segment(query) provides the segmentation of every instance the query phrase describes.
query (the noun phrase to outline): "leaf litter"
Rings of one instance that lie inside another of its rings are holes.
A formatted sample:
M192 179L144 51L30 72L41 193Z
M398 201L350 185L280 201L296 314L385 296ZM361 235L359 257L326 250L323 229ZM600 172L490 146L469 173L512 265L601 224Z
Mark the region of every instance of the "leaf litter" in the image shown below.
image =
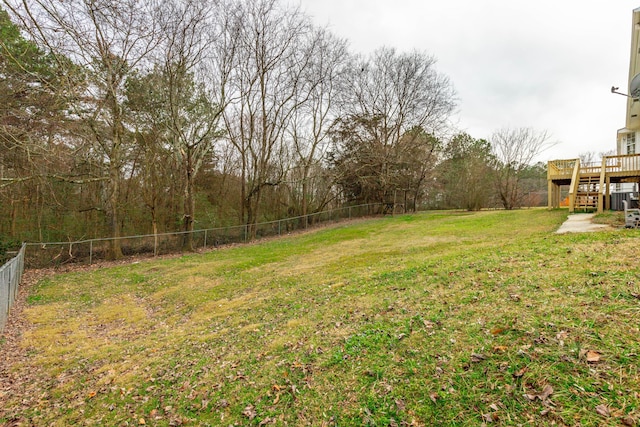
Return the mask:
M421 307L421 300L415 300L416 309L409 309L406 317L418 314L426 317L424 313L431 309L424 309L433 304L437 309L428 312L429 320L423 320L422 324L434 334L429 335L423 330L406 332L400 328L387 348L365 348L364 351L354 352L348 360L335 361L336 365L329 364L333 354L331 350L335 345L335 341L323 338L331 336L332 331L321 326L315 331L306 331L308 336L324 337L314 342L315 348L325 348L325 351L312 352L314 357L320 360L312 365L317 366L320 375L329 374L334 375L339 374L343 368L355 382L362 381L380 382L393 378L392 373L405 381L411 381L411 376L400 377L406 372L420 373L423 369L438 373L435 379L438 383L437 389L442 388L441 397L436 393L425 393L427 402L431 405L442 405L443 401L455 405L457 400L456 396L462 393L470 393L469 398L476 401L486 401L502 390L515 396L523 396L515 391L521 386L526 390L525 397L529 402L539 402L546 406L529 416L548 416L550 409L545 405L553 406L552 397L556 400L561 400L562 392L556 396L552 386L538 379L545 375L547 369L555 369L555 365L549 365L545 359L549 358L559 361L569 372L580 380L585 378L585 375L603 377L607 372L601 372L612 368L607 365L619 361L618 353L614 355L615 347L592 338L587 328L581 330L572 324L570 333L545 325L540 326L534 321L522 320L517 328L499 328L489 334L482 328L481 344L469 344L463 333L454 335L457 348L466 348L465 354L456 354L454 348L450 353L430 347L422 338L427 336L436 341L443 332L453 330L468 331L453 323L459 319L462 325L467 319L464 306L456 302L457 296L448 295L449 303L445 305L437 302L437 292L433 288L424 293L425 304ZM309 404L309 397L298 392L303 389L297 374L290 373L289 378L295 377L295 383L288 383L278 376L265 377L260 385L259 373L240 356L242 350L233 343L241 336L233 333L216 341L224 350L217 351L212 349L202 350L202 354L209 356L209 363L216 364L215 360L234 360L234 367L225 372L233 381L226 382L224 378L218 377L215 382L222 385L221 389L211 387L213 402L227 402L223 405L214 405L213 410L228 417L220 425L251 423L255 426L260 419L262 425L274 419L271 413L262 413L263 403L271 403L280 396L282 404L284 393L299 395L300 402L291 403L289 414L302 411L301 406ZM192 375L191 368L185 369L189 364L189 349L180 353L187 363L181 363L181 367L176 367L178 389L186 377L190 380L188 387L183 390L185 400L193 403L183 403L174 396L163 394L161 388L151 388L146 385L139 391L134 390L130 392L128 386L126 392L120 397L124 400L133 400L133 403L114 405L115 413L121 413L123 407L128 411L144 402L144 390L155 398L159 398L171 402L174 407L166 417L174 425L179 425L174 419L186 424L196 422L178 414L184 411L207 406L198 402L206 402L209 397L201 395L198 389L208 382L207 376L214 374L202 373ZM535 291L526 288L527 284L514 276L518 286L507 290L508 295L526 296L521 300L527 302L527 310L540 310L535 306L537 297L534 292L540 292L540 301L546 301L547 294L566 293L574 298L586 300L591 314L599 308L581 294L582 289L568 285L564 287L558 286L559 291L542 288ZM594 416L604 417L607 410L610 418L614 417L624 425L636 425L633 416L623 415L630 408L615 404L615 396L608 396L606 406L586 405L584 409ZM101 402L105 393L104 387L108 388L119 384L118 376L122 371L116 368L112 382L94 386L91 382L87 383L87 388L73 392L70 400L75 401L76 396L85 402L87 407L96 402ZM254 399L254 404L239 406L234 393L245 395L242 388L256 388L260 386L267 390L276 383L281 389L273 389L270 399L261 401L259 416L257 409L258 401ZM498 404L492 404L487 407L489 412L482 415L483 422L503 422L510 417L519 420L525 420L525 414L501 414L506 410ZM415 420L415 425L420 425L418 419L423 418L416 410L415 404L407 399L406 410L399 411L407 416L394 418L389 424L407 425ZM361 385L354 384L353 391L347 393L344 400L346 409L342 410L337 418L343 420L342 424L348 425L349 405L360 406L357 402L353 403L351 399L357 399ZM75 375L70 372L63 372L60 378L66 378L65 385L73 386L76 379L87 375L100 366L89 364ZM367 325L365 317L356 322L346 317L336 317L334 322L339 322L351 331L357 331L361 325ZM621 386L615 385L620 393L626 393L631 373L627 374L621 369L624 365L620 364L612 374L618 375L618 368L624 381ZM385 352L394 357L385 361L386 367L379 372L374 366L366 364L375 361L374 356L379 355L384 356ZM137 412L140 416L128 420L134 422L143 419L149 425L156 416L165 415L162 409L158 415L152 412ZM438 362L438 366L418 366L411 369L404 369L404 363L409 363L413 358L422 364L431 359L447 362ZM398 309L387 315L388 321L401 323L404 313ZM511 311L510 307L494 307L486 306L484 311L501 317L501 310ZM470 360L474 365L466 372L461 372L456 360ZM144 372L146 365L138 360L130 366L138 365L138 369L131 372L132 379L139 372ZM47 384L43 381L30 386L29 390L46 390ZM595 398L606 391L596 390L584 394L584 398ZM292 348L288 351L296 357L310 357L300 350ZM395 384L392 396L402 396L403 385ZM466 383L472 384L474 388L469 388L455 379L455 375L464 375ZM376 411L372 409L367 415L372 422L380 422ZM159 383L171 378L151 372L147 377L155 376ZM366 370L376 374L365 379L359 378L359 373ZM281 323L268 321L263 323L267 328L271 327L275 330ZM272 356L260 358L260 366L269 365ZM592 326L595 335L604 324L593 321ZM417 354L405 353L414 347L424 353L424 358ZM303 376L303 368L296 367L298 362L292 362L288 369L300 371ZM576 256L585 251L585 247L575 247L572 253ZM625 351L625 355L638 353L638 347L634 346ZM227 332L237 325L243 326L241 322L225 324ZM455 283L452 278L447 287L455 292ZM613 299L600 299L598 303L616 303ZM412 292L412 286L404 286L403 294ZM577 343L588 350L582 351L574 350ZM375 319L376 314L369 311L366 319ZM507 274L509 267L503 265L501 275ZM628 393L632 402L637 402L637 396ZM562 319L550 319L558 325L562 324ZM503 318L496 320L497 324L507 324ZM317 419L316 425L324 425L325 420ZM222 329L223 321L213 327ZM257 374L258 386L252 385ZM327 393L327 388L320 387L320 392ZM589 374L585 374L580 369L589 369ZM437 314L438 307L442 307L442 314ZM565 309L561 316L570 316ZM291 388L296 384L300 386L300 390ZM477 352L470 353L469 348L475 348ZM365 367L362 370L356 367L361 364ZM250 332L257 337L262 333ZM298 338L290 338L291 342L296 342ZM380 386L371 389L379 392ZM225 354L237 355L235 359ZM560 418L553 418L561 425ZM534 381L540 388L531 385ZM605 359L603 354L612 355ZM464 280L463 276L454 280ZM306 361L300 365L310 365ZM1 349L5 350L6 341ZM476 300L476 305L483 300ZM386 308L390 303L383 303ZM336 301L326 300L332 304ZM202 377L201 381L197 380L198 376ZM282 331L281 334L285 334L289 331ZM4 399L0 395L0 403ZM566 402L558 402L564 406ZM460 409L460 413L464 413L464 409ZM287 418L291 422L294 418ZM579 388L580 383L574 386ZM31 422L38 421L32 418ZM490 353L489 358L485 352ZM193 369L194 374L198 369ZM498 271L495 267L492 271ZM23 384L29 384L28 380ZM621 409L615 409L617 405ZM37 396L42 394L33 393ZM509 304L515 306L519 304ZM522 366L523 361L526 365Z

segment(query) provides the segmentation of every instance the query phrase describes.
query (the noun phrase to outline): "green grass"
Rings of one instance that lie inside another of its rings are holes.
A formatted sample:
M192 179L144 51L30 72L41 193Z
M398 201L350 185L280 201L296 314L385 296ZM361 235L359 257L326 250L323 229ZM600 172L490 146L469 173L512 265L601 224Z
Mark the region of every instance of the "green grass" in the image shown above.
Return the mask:
M605 212L594 215L593 222L595 223L602 224L606 224L615 227L624 227L625 223L624 212L622 211L605 211Z
M37 425L202 425L423 426L440 425L475 426L487 422L497 425L622 425L640 416L639 340L640 274L637 255L640 231L622 229L608 232L558 235L552 233L566 217L566 211L525 210L470 213L442 212L371 220L312 232L298 236L178 258L48 277L32 288L24 311L28 326L20 338L28 357L11 365L11 375L22 380L15 394L0 394L0 422L16 420ZM553 389L547 397L543 392L547 385ZM606 406L609 418L600 413Z

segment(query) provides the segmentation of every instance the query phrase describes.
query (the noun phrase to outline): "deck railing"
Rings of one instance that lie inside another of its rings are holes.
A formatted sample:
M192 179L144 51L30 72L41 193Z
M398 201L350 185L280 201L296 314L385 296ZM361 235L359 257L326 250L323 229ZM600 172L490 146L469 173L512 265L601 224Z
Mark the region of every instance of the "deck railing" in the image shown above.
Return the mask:
M640 155L636 154L630 155L606 156L607 166L607 172L616 173L633 172L640 171Z
M602 162L590 163L582 163L580 167L580 173L600 174L602 169L602 164L606 165L606 173L623 173L640 174L640 154L631 154L629 155L623 155L605 156ZM577 159L570 159L566 160L554 160L548 162L548 180L571 179Z
M592 162L588 163L581 163L580 166L580 173L593 174L600 174L602 169L602 162Z
M570 159L568 160L554 160L548 162L548 179L560 179L564 177L571 178L574 168L576 162L580 160L576 159Z

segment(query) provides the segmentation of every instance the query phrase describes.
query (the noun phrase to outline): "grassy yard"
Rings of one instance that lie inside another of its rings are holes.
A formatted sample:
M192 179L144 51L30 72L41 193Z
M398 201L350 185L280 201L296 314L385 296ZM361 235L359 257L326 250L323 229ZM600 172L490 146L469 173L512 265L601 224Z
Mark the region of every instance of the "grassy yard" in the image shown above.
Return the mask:
M640 231L622 229L608 232L560 235L552 234L566 217L567 211L524 210L471 213L431 213L363 221L257 244L182 257L48 277L31 287L23 313L25 327L18 339L25 356L12 361L0 383L14 383L10 393L0 391L0 422L30 425L253 425L371 426L494 425L636 425L640 416Z

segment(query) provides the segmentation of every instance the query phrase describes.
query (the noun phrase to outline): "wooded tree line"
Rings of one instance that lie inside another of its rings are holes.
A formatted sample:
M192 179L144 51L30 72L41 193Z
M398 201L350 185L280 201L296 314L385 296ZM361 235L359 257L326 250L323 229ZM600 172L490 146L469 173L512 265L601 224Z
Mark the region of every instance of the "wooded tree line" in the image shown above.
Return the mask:
M74 240L247 224L253 234L259 221L303 215L346 204L371 203L400 203L410 209L423 206L475 209L499 205L509 209L520 206L528 192L545 188L544 167L521 153L538 153L548 141L547 135L524 128L499 130L489 142L455 131L449 120L456 107L456 94L450 80L435 69L436 59L423 52L401 52L384 46L366 57L349 52L348 42L317 26L300 10L277 0L3 0L0 26L0 237L32 241ZM113 258L122 255L117 238L111 248ZM527 150L513 149L515 141L522 141ZM192 246L186 233L183 247Z

